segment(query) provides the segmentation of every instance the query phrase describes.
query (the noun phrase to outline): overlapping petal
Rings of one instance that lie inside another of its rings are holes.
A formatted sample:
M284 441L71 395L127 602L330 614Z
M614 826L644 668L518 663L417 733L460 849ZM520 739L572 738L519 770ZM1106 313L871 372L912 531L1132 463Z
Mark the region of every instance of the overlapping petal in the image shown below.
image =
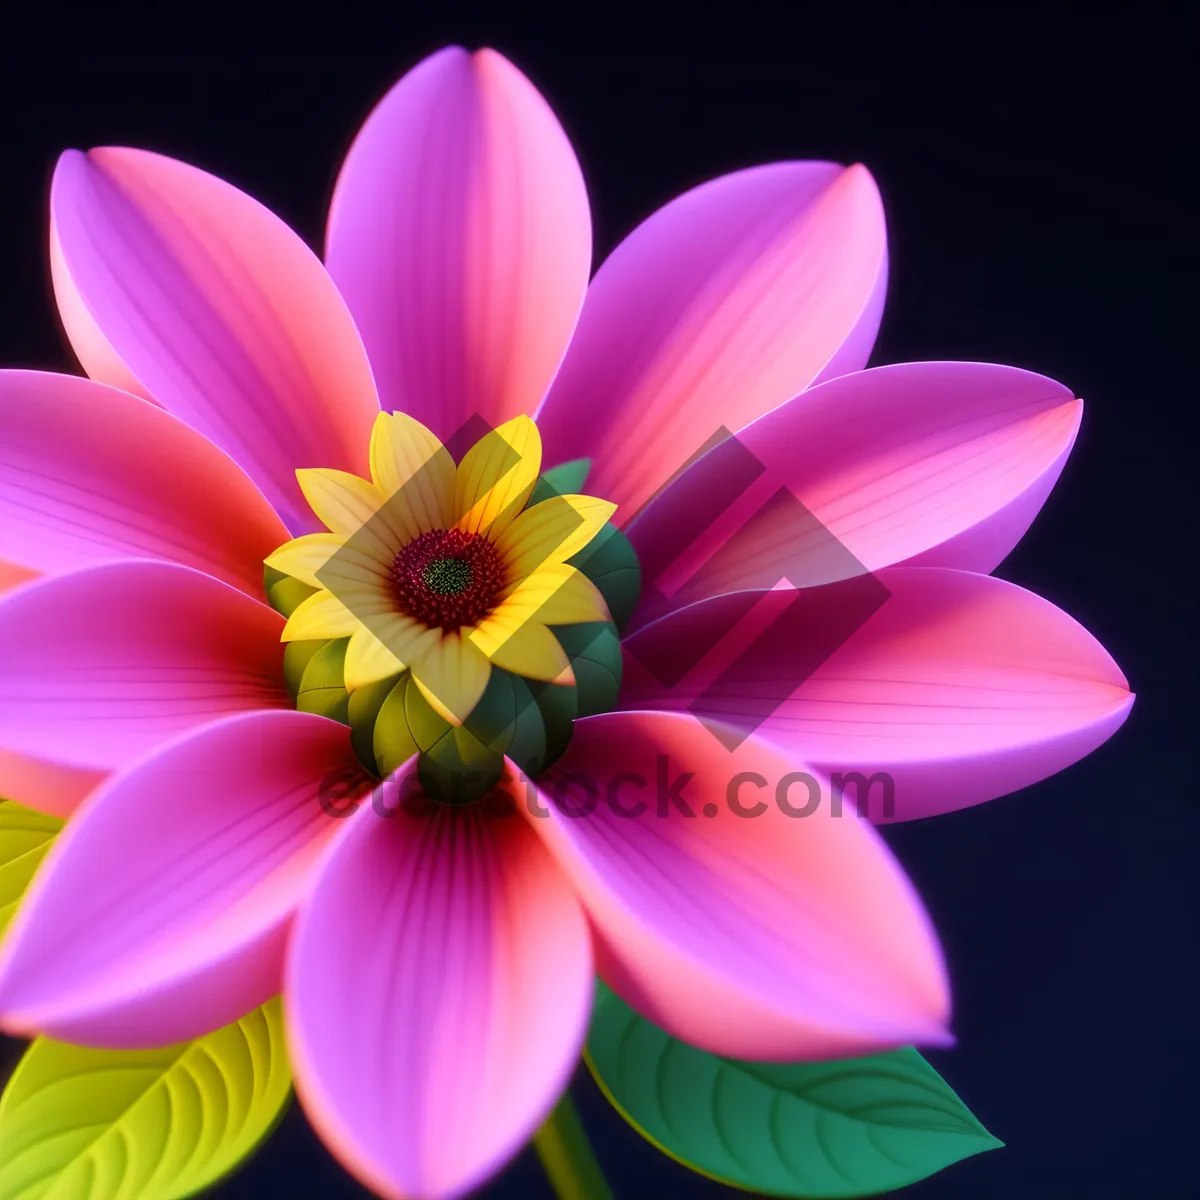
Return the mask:
M405 669L409 664L422 658L440 638L440 630L428 628L414 619L401 614L390 614L373 619L369 626L359 626L350 637L343 669L345 686L350 691L384 679Z
M292 231L261 205L232 186L192 166L146 151L110 147L64 154L56 169L51 196L52 234L58 266L53 275L67 325L86 367L106 380L130 387L129 375L163 405L220 446L244 468L295 532L313 527L293 476L296 468L323 465L366 474L368 441L378 405L366 354L347 308L318 260Z
M513 578L525 578L546 564L564 563L588 544L615 513L616 505L591 496L564 494L540 502L520 513L495 541Z
M449 528L453 521L453 501L456 467L451 455L431 431L404 412L384 413L379 415L372 433L370 455L372 478L375 485L390 500L389 512L396 511L398 517L405 522L405 532L410 539L433 530Z
M288 535L284 526L246 475L217 447L171 415L144 400L82 378L32 371L0 371L0 557L36 571L65 571L107 559L159 557L201 569L257 597L262 593L262 558Z
M455 480L454 507L457 528L469 533L480 533L495 539L517 518L531 494L541 469L542 445L539 430L528 416L518 416L498 426L479 439L464 456L458 467Z
M881 316L886 266L885 224L879 194L867 169L820 162L788 162L753 168L716 179L678 197L637 228L597 271L567 356L538 415L550 463L588 456L593 460L592 488L621 507L626 519L721 428L734 431L781 404L826 374L863 368Z
M321 808L322 790L354 783L356 773L347 729L321 717L295 712L258 712L228 717L189 734L107 782L76 815L50 852L8 935L0 961L0 1021L9 1033L44 1033L83 1044L128 1047L163 1045L199 1036L236 1019L280 990L285 940L294 908L310 884L313 863L339 824Z
M419 817L398 806L409 777L384 788L387 818L364 804L331 850L298 919L286 977L289 1040L300 1097L310 1118L337 1155L380 1195L410 1199L454 1197L480 1184L525 1143L558 1097L578 1059L591 1001L592 963L586 921L563 875L523 820L488 817L480 808L436 807Z
M472 712L485 690L491 674L491 665L488 658L473 642L470 629L447 630L428 651L411 665L412 677L424 697L437 712L454 725L461 725Z
M603 598L595 584L580 570L564 563L556 563L542 566L505 593L492 617L509 628L528 620L536 620L549 625L611 620L610 614Z
M105 772L45 760L0 749L0 797L17 802L28 808L60 817L68 817L105 777Z
M120 768L176 734L225 715L251 709L289 706L282 678L281 616L243 593L191 568L160 562L137 560L104 564L26 584L0 601L0 744L6 749L70 766L99 770Z
M753 738L733 753L689 714L610 713L577 721L568 752L537 785L544 807L528 819L571 879L592 921L601 975L631 1004L677 1037L713 1052L764 1060L848 1056L902 1043L944 1042L949 1003L942 958L924 911L899 867L866 822L832 815L827 797L804 819L784 815L777 788L796 810L810 799L795 759Z
M626 642L624 707L683 710L759 733L823 774L862 777L845 788L851 806L876 771L885 774L866 790L867 811L873 820L908 819L959 809L1015 791L1070 765L1099 746L1121 726L1133 703L1126 679L1104 648L1078 623L1046 600L1005 581L960 571L901 567L878 572L877 580L890 594L880 608L843 642L831 643L825 661L809 662L803 637L818 643L824 631L835 630L845 598L839 588L821 589L791 616L785 608L734 661L713 671L701 662L679 683L664 687L660 663L694 661L697 645L716 645L745 611L739 595L715 598L674 613L640 630Z
M559 641L541 620L531 617L522 618L501 612L483 621L470 635L471 642L495 665L527 678L572 685L575 681L570 662Z
M992 364L940 362L892 365L840 377L795 398L708 452L660 494L628 528L646 575L676 605L744 588L769 588L785 577L795 586L812 586L906 561L987 572L995 568L1022 536L1063 466L1079 427L1082 405L1063 385L1031 372Z
M377 521L384 521L386 529L391 527L385 506L386 496L372 482L352 473L320 467L299 469L296 473L299 486L308 505L327 530L346 537L357 534L362 527Z
M540 94L512 64L490 49L472 54L454 46L430 57L401 79L371 114L354 142L339 176L331 208L327 242L327 264L361 329L385 408L407 412L447 439L477 415L493 426L537 406L563 356L587 287L591 255L590 215L581 171L566 136Z

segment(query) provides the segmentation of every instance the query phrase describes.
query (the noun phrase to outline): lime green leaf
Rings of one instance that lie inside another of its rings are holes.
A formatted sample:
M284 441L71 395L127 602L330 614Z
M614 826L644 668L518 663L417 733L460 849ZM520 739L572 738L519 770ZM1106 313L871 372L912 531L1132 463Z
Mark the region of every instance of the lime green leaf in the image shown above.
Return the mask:
M0 1200L173 1200L196 1193L236 1167L272 1129L289 1098L291 1079L285 1051L280 1002L276 999L231 1025L190 1043L159 1050L123 1051L86 1049L45 1039L36 1040L25 1053L0 1100Z
M0 935L6 930L35 872L64 823L61 819L36 812L14 802L0 799Z
M727 1184L770 1195L821 1198L875 1196L911 1184L969 1156L1000 1146L917 1051L909 1048L868 1057L833 1062L781 1064L736 1061L712 1055L674 1039L630 1008L600 983L585 1055L596 1079L616 1108L640 1133L685 1166Z

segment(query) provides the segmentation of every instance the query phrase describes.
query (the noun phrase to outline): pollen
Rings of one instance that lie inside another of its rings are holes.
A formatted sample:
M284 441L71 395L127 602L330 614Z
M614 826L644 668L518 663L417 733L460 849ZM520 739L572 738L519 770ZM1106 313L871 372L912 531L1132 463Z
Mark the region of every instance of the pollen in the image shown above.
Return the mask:
M396 599L402 611L431 628L456 629L465 625L474 625L491 612L504 585L504 571L499 555L489 538L477 533L441 529L425 533L403 547L395 557L391 570Z

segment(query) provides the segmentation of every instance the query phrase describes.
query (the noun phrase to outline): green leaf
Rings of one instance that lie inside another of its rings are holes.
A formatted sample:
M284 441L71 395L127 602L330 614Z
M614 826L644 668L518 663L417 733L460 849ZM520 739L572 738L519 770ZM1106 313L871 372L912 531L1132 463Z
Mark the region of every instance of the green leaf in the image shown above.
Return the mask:
M544 472L538 479L527 503L530 507L554 496L579 494L583 491L592 461L586 457L562 463Z
M637 1014L600 982L585 1058L601 1087L618 1111L644 1136L681 1164L726 1184L770 1195L817 1198L873 1196L911 1184L967 1157L1003 1145L986 1131L932 1067L913 1048L837 1062L779 1064L737 1061L710 1054L680 1042Z
M235 1168L273 1128L289 1096L291 1079L285 1051L280 1002L275 999L233 1024L190 1043L157 1050L123 1051L87 1049L42 1038L33 1043L20 1061L0 1101L0 1200L173 1200L198 1192Z
M35 872L64 823L61 819L36 812L14 802L0 799L0 935L6 930Z

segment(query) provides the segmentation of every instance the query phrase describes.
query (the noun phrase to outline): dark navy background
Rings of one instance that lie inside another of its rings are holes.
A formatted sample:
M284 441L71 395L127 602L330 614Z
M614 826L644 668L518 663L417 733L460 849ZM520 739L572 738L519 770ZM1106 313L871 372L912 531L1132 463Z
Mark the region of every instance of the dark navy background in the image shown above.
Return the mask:
M450 3L219 3L197 0L135 5L8 0L1 16L0 363L67 369L45 274L45 190L59 149L122 142L174 154L222 175L267 203L317 246L336 168L355 126L398 73L447 41L493 45L514 59L549 97L578 149L592 192L599 257L655 207L704 178L761 161L793 157L865 161L877 178L889 213L892 284L875 362L936 358L982 359L1035 369L1060 379L1087 400L1082 435L1057 489L1027 539L998 573L1046 595L1091 628L1121 663L1140 697L1124 730L1086 762L1047 782L983 807L887 831L934 913L952 966L959 1048L929 1056L1006 1148L963 1163L905 1194L925 1198L1180 1198L1197 1195L1196 883L1195 582L1195 315L1189 303L1197 274L1194 162L1196 29L1187 4L901 3L679 4L553 3L522 9L495 2L486 18ZM271 1144L216 1194L223 1198L363 1195L325 1153L294 1108ZM658 1156L582 1080L577 1089L586 1122L619 1196L716 1197L727 1192ZM530 1153L486 1193L497 1198L550 1196Z

